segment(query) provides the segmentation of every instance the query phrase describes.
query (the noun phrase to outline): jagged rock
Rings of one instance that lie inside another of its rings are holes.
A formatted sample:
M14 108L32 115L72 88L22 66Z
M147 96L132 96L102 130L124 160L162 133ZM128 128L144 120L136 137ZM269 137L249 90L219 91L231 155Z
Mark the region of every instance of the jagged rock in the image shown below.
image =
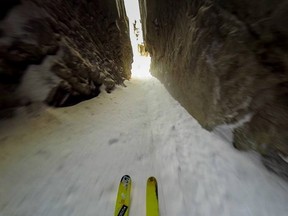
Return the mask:
M4 19L0 23L1 30L0 51L0 87L9 85L9 88L13 90L15 97L17 96L17 86L20 85L25 74L29 73L32 65L36 64L43 65L42 70L46 70L45 75L41 76L41 70L39 78L45 83L48 78L46 66L59 77L59 82L57 86L54 85L55 79L53 77L53 84L46 85L45 93L49 87L51 92L47 96L46 100L50 105L58 106L72 105L83 100L89 99L98 95L100 91L99 88L107 77L113 81L106 83L110 92L114 88L111 83L118 84L122 84L125 79L129 79L131 75L132 50L128 33L128 21L125 10L123 0L113 0L103 1L97 0L91 1L81 0L77 1L59 0L52 1L36 0L27 0L18 5L14 9L12 6L17 4L21 1L10 1L9 6L1 8L1 15ZM45 60L51 55L55 55L55 62L50 64L44 65ZM104 79L100 79L100 72L105 70L106 72ZM39 100L39 98L33 98L33 94L29 94L29 100ZM7 103L5 100L0 97L0 103ZM23 97L26 95L23 91L18 96ZM34 13L27 13L30 9ZM120 51L115 54L115 50Z
M106 92L111 93L111 92L115 87L115 82L110 78L105 78L104 81L105 88Z
M283 0L271 1L262 0L258 1L238 0L209 1L204 0L188 1L161 0L157 1L147 0L140 0L141 13L145 44L152 58L151 70L154 76L160 79L169 91L199 122L205 128L211 130L219 124L237 122L245 115L249 113L253 114L251 121L234 131L234 145L240 149L253 149L266 156L273 152L286 156L288 155L288 141L287 137L288 107L287 99L288 65L287 51L288 47L288 33L285 21L287 17L288 2ZM265 162L272 157L266 157ZM282 171L287 174L287 169ZM284 166L279 165L279 169Z
M36 45L37 44L32 44L26 43L22 41L14 41L11 45L7 51L5 59L8 62L12 62L15 64L22 64L27 66L30 64L39 64L43 58L43 55L41 51L41 48Z
M266 168L276 173L287 180L288 180L288 174L287 176L288 170L288 164L287 157L284 156L280 154L276 151L271 150L268 154L266 154L262 157L262 161Z

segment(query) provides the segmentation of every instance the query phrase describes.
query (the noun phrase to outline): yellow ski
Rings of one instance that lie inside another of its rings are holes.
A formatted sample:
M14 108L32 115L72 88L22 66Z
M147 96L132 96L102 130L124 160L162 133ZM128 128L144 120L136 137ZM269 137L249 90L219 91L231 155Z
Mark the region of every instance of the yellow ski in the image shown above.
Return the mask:
M121 179L118 190L117 199L116 203L114 216L127 216L129 215L130 201L130 196L132 180L131 180L130 176L126 175L124 175Z
M149 177L147 181L146 194L146 216L159 216L158 196L158 193L157 182L155 177Z

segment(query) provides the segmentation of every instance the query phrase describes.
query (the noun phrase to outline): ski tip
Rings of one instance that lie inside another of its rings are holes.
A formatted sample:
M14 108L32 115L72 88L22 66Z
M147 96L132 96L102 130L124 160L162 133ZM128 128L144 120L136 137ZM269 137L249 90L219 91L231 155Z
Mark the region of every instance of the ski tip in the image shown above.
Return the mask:
M152 177L149 177L147 181L150 182L157 182L156 178L154 176L150 176Z
M125 175L121 178L121 182L123 180L127 180L125 181L130 180L131 180L131 177L129 175Z

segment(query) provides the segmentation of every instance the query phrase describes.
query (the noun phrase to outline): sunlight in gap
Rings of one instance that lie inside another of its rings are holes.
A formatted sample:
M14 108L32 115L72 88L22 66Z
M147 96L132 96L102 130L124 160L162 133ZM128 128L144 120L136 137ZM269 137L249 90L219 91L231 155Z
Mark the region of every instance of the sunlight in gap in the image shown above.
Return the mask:
M124 0L125 4L126 12L129 19L130 36L133 52L132 76L132 78L139 78L144 79L151 78L151 75L149 71L151 62L150 57L147 51L145 50L144 45L143 35L141 22L140 21L140 12L139 7L138 0ZM142 54L139 53L141 52Z

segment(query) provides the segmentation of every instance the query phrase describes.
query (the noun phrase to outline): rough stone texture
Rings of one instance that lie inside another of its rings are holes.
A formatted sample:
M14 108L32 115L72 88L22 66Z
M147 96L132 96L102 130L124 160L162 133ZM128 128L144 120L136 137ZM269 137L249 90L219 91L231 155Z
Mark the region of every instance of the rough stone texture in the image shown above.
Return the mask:
M154 1L150 0L139 0L140 4L145 43L152 58L151 68L153 75L160 79L174 97L178 99L181 103L200 123L204 127L210 130L217 125L225 123L233 123L243 118L244 114L253 113L251 121L234 130L234 145L240 149L252 149L261 153L265 157L264 163L279 174L288 173L287 166L279 165L281 172L268 162L284 162L283 158L288 155L288 60L288 31L286 22L288 17L288 1L282 0L271 1L267 0L254 1L224 0L213 1L197 0L185 0L181 1L165 0Z
M21 3L21 1L19 0L3 0L1 1L0 14L0 19L3 19L11 9L14 6Z
M129 79L131 75L132 51L129 35L128 19L126 13L123 0L108 0L104 1L98 0L55 0L51 1L39 0L26 0L18 1L14 0L1 3L0 30L0 110L8 110L16 106L28 104L35 101L42 100L53 106L63 106L72 105L80 101L97 96L100 92L99 88L103 83L109 93L117 85L121 85L125 79ZM44 95L34 98L35 92L39 91L31 81L32 73L37 75L38 84L43 81ZM46 64L45 61L48 56L55 56L54 60ZM31 89L26 92L28 83ZM34 65L39 65L36 72Z

